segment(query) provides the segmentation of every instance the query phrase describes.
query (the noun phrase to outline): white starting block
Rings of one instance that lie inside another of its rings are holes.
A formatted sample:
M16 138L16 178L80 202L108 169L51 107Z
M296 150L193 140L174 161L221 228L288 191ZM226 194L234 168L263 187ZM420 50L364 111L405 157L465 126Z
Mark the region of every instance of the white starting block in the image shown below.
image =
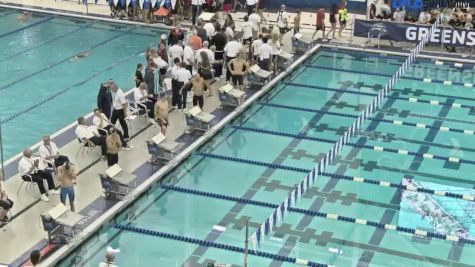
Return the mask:
M256 64L252 66L251 65L250 69L253 75L250 77L249 78L251 88L255 86L257 86L259 90L260 88L260 86L264 85L265 81L267 81L271 75L271 72L262 69Z
M170 161L176 154L177 149L181 146L179 143L166 139L165 135L160 132L152 138L152 140L146 142L147 144L148 151L151 157L150 163L157 164L161 160L166 161Z
M234 88L231 84L228 83L222 87L218 90L219 99L221 102L221 107L225 107L228 106L232 107L236 107L243 103L244 101L245 96L245 92Z
M201 19L203 21L210 21L213 17L215 14L216 13L204 12L200 14L199 19Z
M303 36L302 34L298 33L293 36L293 45L295 53L301 54L305 54L304 53L312 48L314 41L311 36Z
M210 122L215 118L215 116L209 113L202 111L197 105L186 112L185 115L187 127L187 132L190 133L196 130L205 132L205 131L209 130L210 126Z
M292 64L293 59L293 55L281 49L278 53L277 64L279 69L285 70L286 69Z

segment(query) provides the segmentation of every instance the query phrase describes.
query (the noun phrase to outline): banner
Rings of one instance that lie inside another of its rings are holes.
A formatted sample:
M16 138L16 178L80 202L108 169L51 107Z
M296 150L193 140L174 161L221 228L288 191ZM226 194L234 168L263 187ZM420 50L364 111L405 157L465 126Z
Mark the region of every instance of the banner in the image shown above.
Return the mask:
M421 41L425 36L429 37L429 32L432 25L425 25L379 21L372 21L355 19L354 36L368 38L370 32L374 37L381 33L381 39L402 42L411 42L415 43ZM430 36L429 43L436 44L442 44L453 46L468 46L470 47L475 45L475 30L455 29L438 27L434 30L432 35Z

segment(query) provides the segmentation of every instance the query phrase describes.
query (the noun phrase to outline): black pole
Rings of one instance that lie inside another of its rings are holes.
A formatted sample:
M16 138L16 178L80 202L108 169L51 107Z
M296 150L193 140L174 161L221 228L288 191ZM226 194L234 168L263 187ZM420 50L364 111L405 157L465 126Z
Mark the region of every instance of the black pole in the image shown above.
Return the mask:
M4 161L3 144L3 139L2 126L3 122L0 116L0 154L1 168L2 180L5 180L4 165Z
M245 237L245 244L244 263L244 267L248 267L248 248L249 238L248 240L249 232L249 220L250 219L246 220Z

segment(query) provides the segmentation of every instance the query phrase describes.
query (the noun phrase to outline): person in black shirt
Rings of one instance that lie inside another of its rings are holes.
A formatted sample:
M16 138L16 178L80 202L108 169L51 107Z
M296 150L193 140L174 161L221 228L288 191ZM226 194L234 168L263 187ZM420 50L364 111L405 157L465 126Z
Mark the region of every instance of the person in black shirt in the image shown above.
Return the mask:
M377 0L376 0L370 4L369 11L369 18L372 19L376 19L376 6Z
M221 77L222 73L224 56L224 48L226 44L227 40L226 34L224 32L222 27L216 27L217 33L212 37L211 41L212 47L213 45L216 49L216 50L214 54L215 58L215 62L213 65L213 67L215 71L215 77Z
M108 86L114 82L111 78L107 83L103 83L100 85L100 89L98 93L97 100L97 108L103 112L109 120L111 118L112 102L112 96L110 90L110 86Z
M207 32L203 27L203 23L201 22L198 23L197 31L197 35L201 38L202 42L202 43L206 41L210 41L208 39Z
M168 42L169 46L173 46L174 44L178 43L179 40L183 41L184 39L184 33L181 29L179 24L178 24L174 27L176 28L171 29L168 39Z
M143 65L142 64L138 64L136 69L135 76L136 87L139 87L140 83L145 81L144 80L142 73L143 67Z

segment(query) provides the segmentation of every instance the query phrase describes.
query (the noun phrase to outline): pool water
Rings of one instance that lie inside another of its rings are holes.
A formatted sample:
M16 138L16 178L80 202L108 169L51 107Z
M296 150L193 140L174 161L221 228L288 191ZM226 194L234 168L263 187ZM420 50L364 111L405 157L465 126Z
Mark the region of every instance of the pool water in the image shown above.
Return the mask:
M244 204L231 200L224 200L222 196L248 199L279 205L306 175L305 169L312 169L333 144L327 141L336 142L359 114L385 84L405 59L391 57L386 58L366 53L321 49L238 118L167 176L161 183L195 191L179 191L157 185L125 211L62 261L60 266L96 266L102 260L107 246L120 247L116 262L117 266L205 266L209 261L243 266L243 254L211 247L202 246L173 238L165 238L116 228L115 224L129 226L244 248L245 234L245 221L249 220L250 234L274 211L263 204ZM344 175L400 183L405 178L429 186L436 183L437 189L472 192L475 166L471 163L456 163L433 158L378 151L350 144L376 146L471 160L474 155L474 135L391 123L386 120L397 120L473 131L475 121L470 108L454 108L450 106L411 102L397 97L408 97L454 103L475 104L475 91L455 85L426 84L409 76L398 83L382 106L341 151L333 163L298 203L297 207L305 210L318 211L390 224L398 225L400 216L408 216L407 209L401 210L401 189L337 179L335 175ZM260 251L339 266L474 266L475 245L462 245L439 239L422 239L393 230L382 230L375 227L313 216L291 211L283 223L274 229L272 237L261 244ZM256 256L249 256L249 266L294 266L294 264ZM416 68L432 69L441 72L458 70L449 66L439 66L425 60L416 63ZM415 220L403 226L429 231L437 231L428 224ZM299 134L319 138L318 141L280 135L275 133ZM244 159L276 164L269 167L239 160ZM473 228L474 218L473 212L463 223ZM436 201L449 203L454 198L438 197ZM224 232L213 230L215 225L226 227ZM199 194L195 192L215 193L221 196ZM287 166L295 169L284 169L275 166ZM223 160L219 155L231 157Z
M145 63L144 53L146 48L155 44L161 34L159 30L84 20L34 14L27 22L22 23L17 20L20 13L7 10L0 10L0 38L3 48L0 52L0 117L4 121L3 130L5 160L39 141L42 135L53 133L93 110L96 106L96 98L100 83L113 78L124 91L133 87L135 68L138 63ZM90 50L90 56L77 60L68 60L85 50Z

